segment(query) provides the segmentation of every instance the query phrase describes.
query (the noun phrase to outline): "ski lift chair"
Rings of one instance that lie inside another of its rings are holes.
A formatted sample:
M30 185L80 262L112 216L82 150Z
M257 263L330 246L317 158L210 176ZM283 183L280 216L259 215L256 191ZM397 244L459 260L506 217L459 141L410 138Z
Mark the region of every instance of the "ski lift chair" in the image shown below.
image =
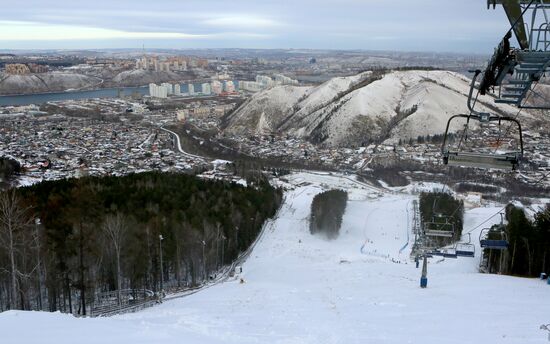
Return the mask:
M469 243L468 244L464 243L457 243L456 248L456 252L457 256L466 257L474 257L475 255L475 247L473 244Z
M516 170L523 155L523 144L521 127L520 123L516 119L504 116L487 116L487 120L482 120L474 115L469 115L462 114L452 116L448 121L442 148L443 161L445 165L485 168L508 169ZM503 120L516 123L520 134L520 146L518 150L506 152L497 152L491 147L486 147L488 151L468 152L450 148L448 144L448 137L450 124L454 119L459 117L466 118L468 123L473 118L481 122L498 121L500 126Z
M429 237L443 237L452 238L454 235L454 224L449 222L445 216L445 222L439 222L435 221L435 216L431 222L426 222L424 229L424 234Z
M446 258L451 258L455 259L459 256L458 255L454 248L447 248L445 249L436 249L430 252L433 256L440 256Z
M495 116L488 113L484 113L475 111L471 103L476 80L481 71L477 71L472 81L468 101L469 115L464 114L454 115L448 120L442 146L443 163L446 165L485 168L508 169L516 170L523 155L523 138L521 124L517 119L506 116ZM506 152L498 152L491 147L486 147L486 149L475 152L468 152L462 151L458 148L454 149L450 148L448 142L449 130L451 122L457 118L466 118L466 126L471 119L477 120L481 123L496 122L501 126L503 121L508 122L515 123L519 131L519 146L517 150Z
M481 248L487 249L502 250L506 250L508 247L509 241L508 243L507 236L503 225L495 226L491 228L486 228L481 231L480 236L480 244Z
M475 255L475 247L471 242L471 237L470 233L467 233L469 238L468 242L460 242L455 245L455 247L456 255L462 257L474 257Z

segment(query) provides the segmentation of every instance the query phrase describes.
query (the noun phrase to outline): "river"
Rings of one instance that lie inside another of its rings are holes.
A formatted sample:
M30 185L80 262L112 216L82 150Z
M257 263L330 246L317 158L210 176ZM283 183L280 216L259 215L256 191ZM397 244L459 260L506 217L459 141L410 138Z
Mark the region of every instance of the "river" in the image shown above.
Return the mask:
M129 96L137 92L141 95L149 95L149 90L148 86L142 86L138 87L107 88L95 90L77 91L59 92L35 94L7 96L0 96L0 106L18 106L34 104L38 105L52 101L60 101L99 98L117 98L122 95ZM181 92L184 93L188 92L188 84L181 84ZM195 90L202 90L202 85L198 83L194 85Z
M112 88L82 91L45 93L37 94L6 96L0 96L0 106L17 106L33 104L39 105L47 102L54 101L75 100L97 98L114 98L119 97L119 94L130 95L136 92L142 95L148 95L149 93L148 87L144 86L142 87L134 87Z

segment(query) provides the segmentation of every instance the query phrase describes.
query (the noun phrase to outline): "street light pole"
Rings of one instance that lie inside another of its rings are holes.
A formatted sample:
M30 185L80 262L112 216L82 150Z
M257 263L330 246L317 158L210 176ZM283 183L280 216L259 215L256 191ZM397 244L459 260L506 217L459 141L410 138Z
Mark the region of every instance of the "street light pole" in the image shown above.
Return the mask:
M221 226L218 224L217 223L217 227L216 244L216 270L220 269L219 268L219 248L220 230Z
M235 246L237 254L238 256L239 250L239 244L238 240L239 228L237 225L236 227L235 244Z
M227 238L222 233L222 268L225 264L224 257L224 253L225 241Z
M164 239L162 235L159 235L159 243L160 261L160 290L161 294L163 290L163 261L162 242Z
M205 248L206 244L205 240L202 240L202 250L203 262L203 266L204 280L206 281L208 280L207 276L206 267Z
M38 292L38 306L39 310L42 310L42 293L41 286L42 282L41 271L40 247L39 228L41 222L40 218L36 218L35 221L35 234L36 246L37 266L37 270Z

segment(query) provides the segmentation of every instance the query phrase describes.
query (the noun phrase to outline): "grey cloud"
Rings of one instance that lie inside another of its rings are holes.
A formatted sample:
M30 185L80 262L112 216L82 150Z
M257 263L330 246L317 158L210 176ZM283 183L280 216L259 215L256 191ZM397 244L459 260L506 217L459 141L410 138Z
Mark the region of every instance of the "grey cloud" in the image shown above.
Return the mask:
M487 10L483 0L399 0L391 1L369 0L237 0L230 1L208 0L159 0L155 1L103 0L86 1L76 0L29 0L11 3L0 11L0 20L30 21L51 24L76 25L134 32L170 32L219 37L202 42L194 41L195 46L222 47L242 47L254 45L264 47L348 48L412 50L433 50L448 49L460 51L474 51L489 52L507 29L507 21L502 11ZM370 37L390 37L393 39L378 39L375 45ZM232 38L227 38L227 32L233 33ZM456 37L462 42L458 46Z

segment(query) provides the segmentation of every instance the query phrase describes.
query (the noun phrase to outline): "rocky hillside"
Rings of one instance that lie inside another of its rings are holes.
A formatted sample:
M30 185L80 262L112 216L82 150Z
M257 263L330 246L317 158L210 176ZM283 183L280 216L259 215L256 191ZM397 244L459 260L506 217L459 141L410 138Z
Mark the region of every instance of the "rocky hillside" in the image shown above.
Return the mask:
M192 72L179 73L163 71L164 72L160 72L141 70L130 70L128 71L124 71L118 74L114 77L110 83L117 86L139 86L146 85L150 83L175 82L196 77Z
M336 78L316 87L297 87L285 86L277 87L258 93L225 119L224 126L227 132L236 134L276 132L307 139L312 142L330 146L356 146L372 142L396 142L397 140L444 133L449 116L468 112L466 103L470 80L457 73L442 71L397 71L385 74L366 72L352 77ZM514 116L517 110L510 105L495 105L489 96L479 96L477 110L484 111L497 112ZM454 131L460 130L460 122L450 127Z
M31 94L35 93L58 92L73 90L114 87L141 86L151 83L174 82L183 82L186 80L196 79L196 75L191 71L181 72L160 72L140 70L131 70L119 72L105 67L98 76L85 75L86 70L76 69L70 72L54 72L41 74L19 75L12 75L0 74L0 95Z
M101 79L80 74L56 72L51 73L24 75L0 75L0 95L24 94L63 91L73 89L73 90L92 87L100 85L102 81Z

